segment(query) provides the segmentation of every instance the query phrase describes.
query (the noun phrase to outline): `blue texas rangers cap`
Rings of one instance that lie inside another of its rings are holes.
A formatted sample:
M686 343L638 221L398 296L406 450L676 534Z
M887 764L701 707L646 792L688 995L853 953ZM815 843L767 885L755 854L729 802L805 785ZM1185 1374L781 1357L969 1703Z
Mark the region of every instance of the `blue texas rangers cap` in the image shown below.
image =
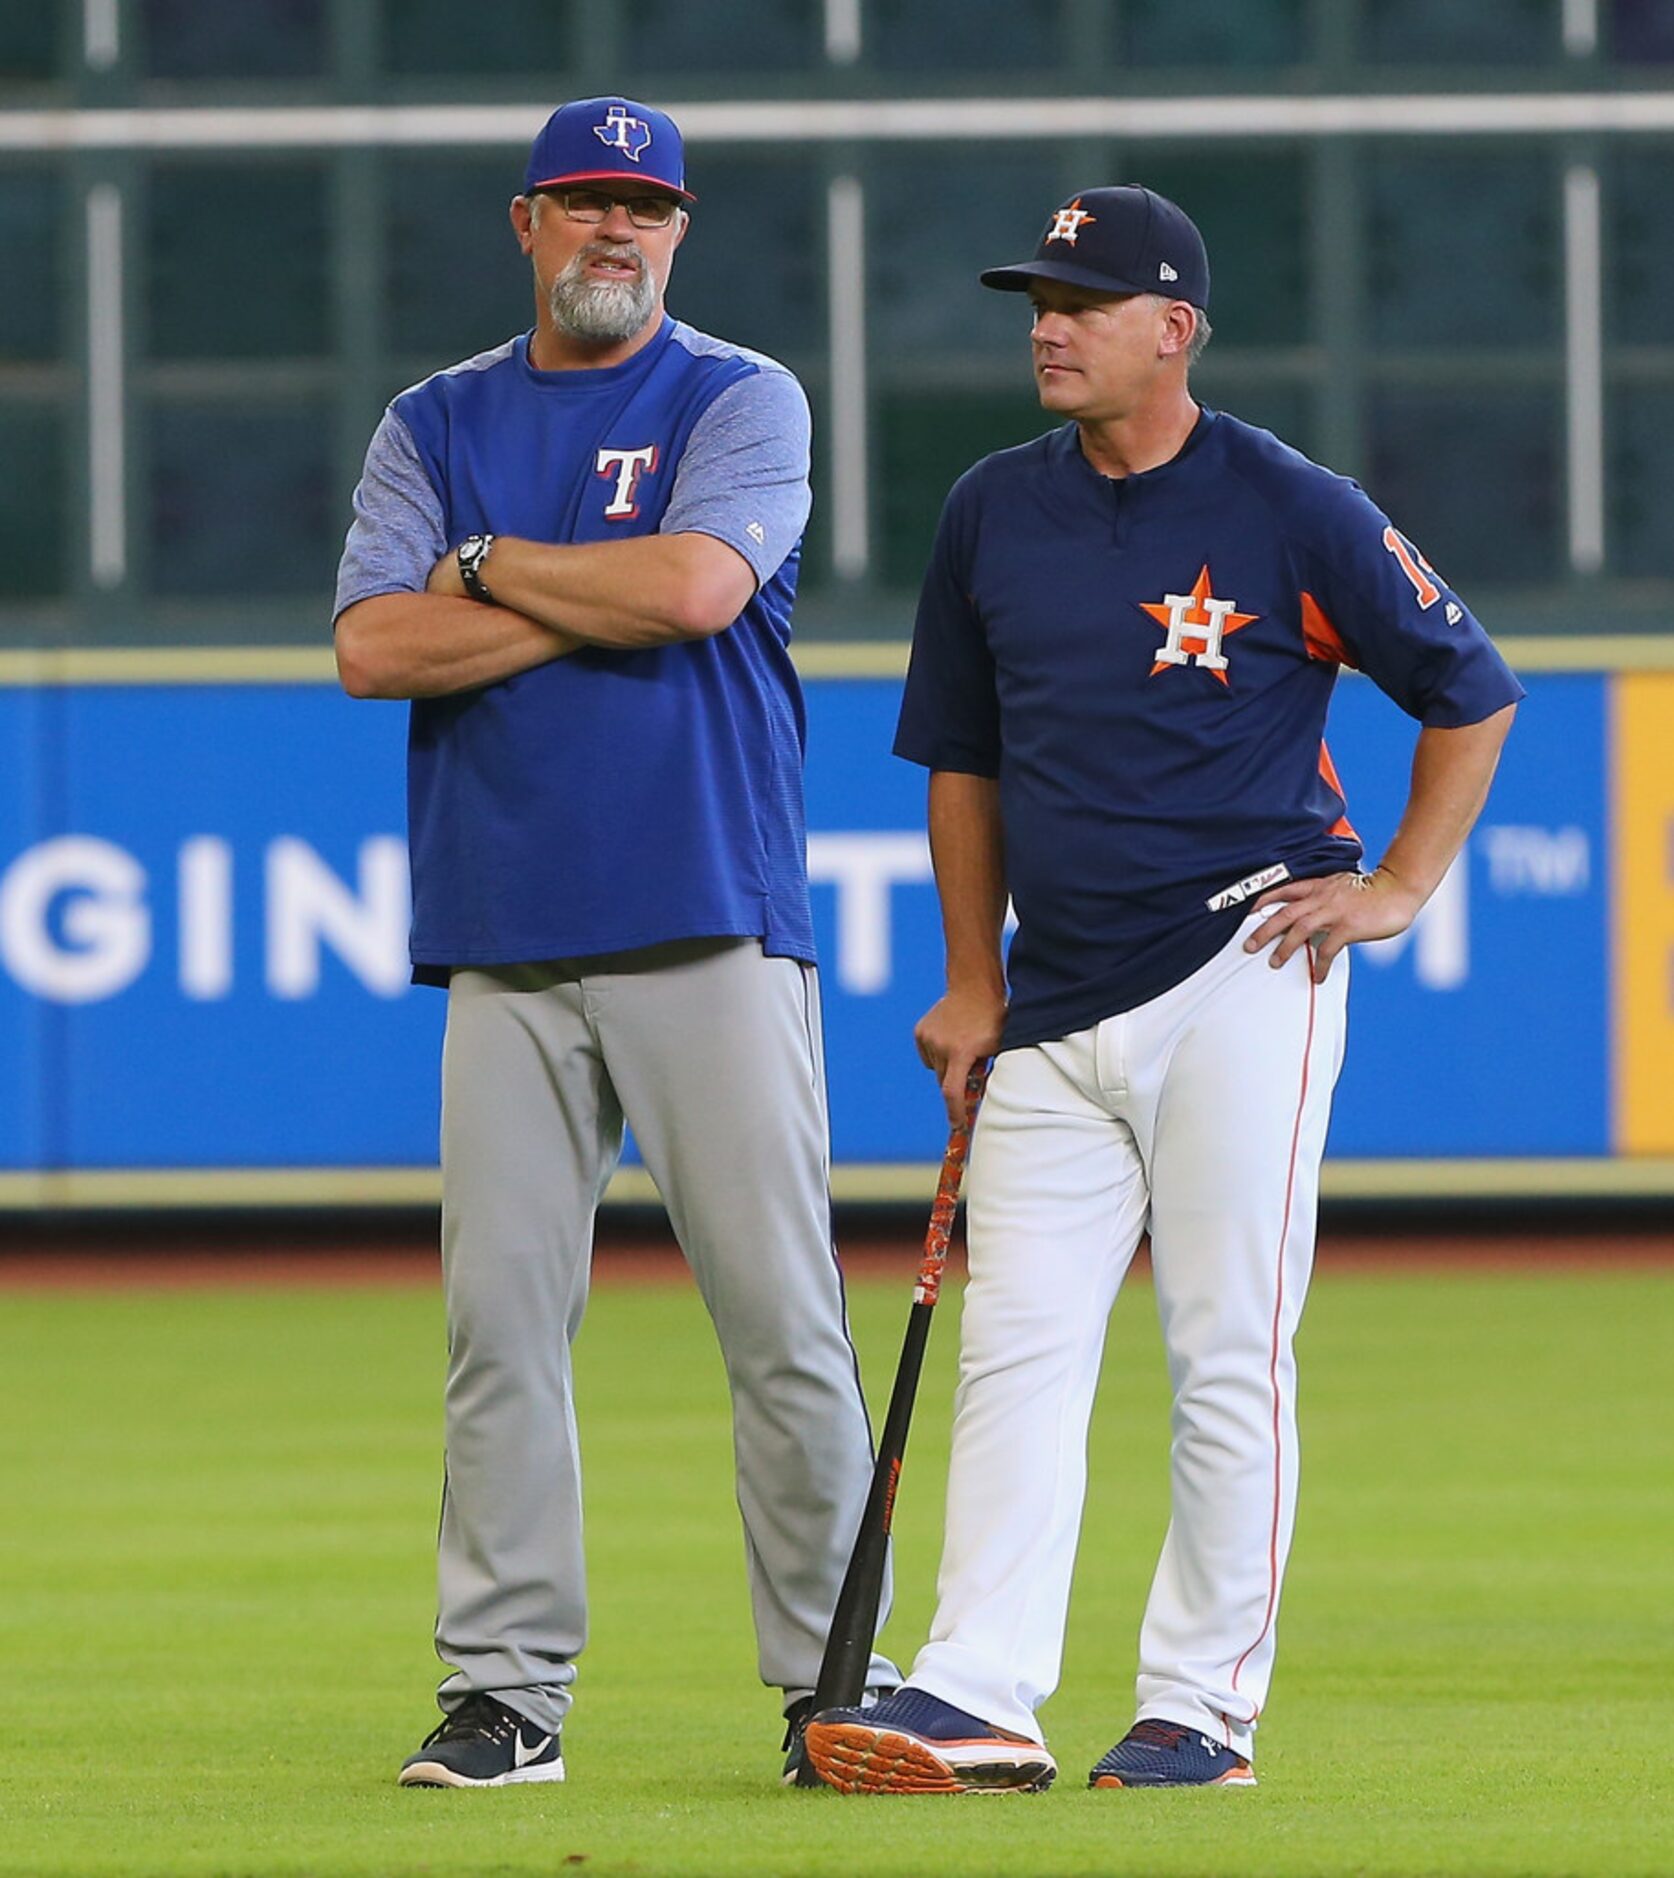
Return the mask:
M697 200L685 187L682 137L672 118L654 108L622 97L600 97L566 103L553 113L533 143L525 176L525 193L554 186L630 179L691 201Z
M1204 243L1196 225L1174 202L1140 185L1123 185L1082 190L1054 211L1032 261L988 269L979 276L983 285L1000 290L1025 291L1033 278L1051 279L1114 294L1159 293L1207 310L1211 275Z

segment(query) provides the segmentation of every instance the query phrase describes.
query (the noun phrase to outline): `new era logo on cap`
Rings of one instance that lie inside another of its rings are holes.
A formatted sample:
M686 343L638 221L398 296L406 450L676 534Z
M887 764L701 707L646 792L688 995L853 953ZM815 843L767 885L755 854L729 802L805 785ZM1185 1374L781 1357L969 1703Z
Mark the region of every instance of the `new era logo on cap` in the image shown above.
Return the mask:
M1033 260L987 270L979 277L984 285L1001 290L1025 291L1033 278L1056 280L1113 295L1157 292L1160 286L1196 307L1207 310L1210 281L1208 259L1200 233L1187 214L1167 198L1136 184L1081 190L1052 213Z
M618 96L574 101L555 110L534 142L526 169L524 192L570 184L607 182L616 177L631 178L642 190L649 184L689 202L696 199L685 187L683 145L680 131L671 118L650 106Z

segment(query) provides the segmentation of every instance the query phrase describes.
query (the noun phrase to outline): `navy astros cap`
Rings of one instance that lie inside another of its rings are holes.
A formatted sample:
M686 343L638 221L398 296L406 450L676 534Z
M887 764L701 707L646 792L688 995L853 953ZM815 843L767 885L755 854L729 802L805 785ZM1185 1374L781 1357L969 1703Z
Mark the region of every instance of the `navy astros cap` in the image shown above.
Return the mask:
M554 112L534 141L526 171L524 193L555 186L632 179L653 190L662 190L692 202L697 199L685 188L682 137L672 118L654 108L622 97L603 97L570 102Z
M1113 294L1156 292L1207 310L1211 277L1206 250L1198 228L1177 204L1137 184L1083 190L1055 210L1032 261L985 270L979 277L983 285L1000 290L1025 291L1033 278L1051 279Z

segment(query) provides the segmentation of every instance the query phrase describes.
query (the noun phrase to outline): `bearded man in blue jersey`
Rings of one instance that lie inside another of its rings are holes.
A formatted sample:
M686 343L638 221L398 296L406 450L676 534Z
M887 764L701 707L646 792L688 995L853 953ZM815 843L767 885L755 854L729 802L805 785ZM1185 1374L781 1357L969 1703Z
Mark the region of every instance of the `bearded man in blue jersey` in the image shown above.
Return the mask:
M336 642L341 681L354 697L412 699L408 774L415 980L448 988L442 1131L444 1273L449 1331L445 1483L438 1566L442 1723L400 1770L402 1785L488 1786L563 1779L560 1734L586 1633L579 1462L569 1354L587 1296L594 1217L629 1123L716 1324L732 1393L738 1484L762 1678L782 1691L794 1777L809 1696L870 1473L870 1439L829 1231L828 1132L802 806L803 706L787 643L808 491L809 412L800 386L774 361L692 330L664 312L664 293L689 217L681 137L667 115L620 97L564 105L537 137L510 220L535 277L535 327L398 395L371 441L337 585ZM873 1686L900 1679L877 1657Z
M1086 1437L1110 1308L1146 1231L1173 1388L1172 1515L1141 1630L1134 1724L1091 1768L1092 1787L1254 1785L1254 1733L1267 1696L1297 1482L1294 1337L1311 1268L1319 1165L1343 1042L1348 945L1403 932L1453 861L1481 807L1521 689L1463 602L1357 486L1189 394L1188 367L1208 336L1209 260L1191 219L1153 191L1129 185L1084 190L1054 211L1031 261L985 272L984 285L1030 295L1036 389L1061 429L978 463L950 492L923 589L895 750L930 770L929 828L947 943L947 993L918 1024L917 1044L955 1116L971 1064L998 1052L971 1150L966 1298L938 1614L904 1688L868 1710L833 1710L809 1724L808 1755L821 1778L847 1791L1032 1791L1056 1776L1036 1714L1056 1684L1086 1481ZM1322 733L1333 682L1342 665L1358 666L1420 723L1407 811L1383 859L1368 873ZM1008 895L1020 922L1008 960L1000 951Z

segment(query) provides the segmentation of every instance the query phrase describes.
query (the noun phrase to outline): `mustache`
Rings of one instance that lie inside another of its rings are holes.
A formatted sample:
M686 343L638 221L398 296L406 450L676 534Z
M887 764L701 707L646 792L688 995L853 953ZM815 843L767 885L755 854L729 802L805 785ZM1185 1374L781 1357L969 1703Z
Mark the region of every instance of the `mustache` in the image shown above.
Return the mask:
M594 240L585 244L572 258L570 265L578 272L590 260L604 260L619 263L632 262L636 272L643 273L647 261L642 250L632 241L620 242L604 240Z

